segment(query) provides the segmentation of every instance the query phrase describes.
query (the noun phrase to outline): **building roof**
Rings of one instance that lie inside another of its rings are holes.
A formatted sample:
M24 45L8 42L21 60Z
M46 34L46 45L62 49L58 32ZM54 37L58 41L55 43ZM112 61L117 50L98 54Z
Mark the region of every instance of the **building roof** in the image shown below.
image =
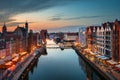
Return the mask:
M104 29L109 26L112 30L113 26L113 22L105 22L107 23L103 23L102 26Z
M119 21L116 19L114 23L115 25L120 26L120 21Z
M26 36L26 29L24 27L20 27L18 26L14 31L14 32L18 30L18 29L22 31L20 32L22 32L24 37Z

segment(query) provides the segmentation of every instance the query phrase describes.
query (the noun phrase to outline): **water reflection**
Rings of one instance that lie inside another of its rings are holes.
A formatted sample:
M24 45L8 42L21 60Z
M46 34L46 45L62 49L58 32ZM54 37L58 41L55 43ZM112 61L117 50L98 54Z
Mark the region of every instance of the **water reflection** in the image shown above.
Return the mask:
M48 55L46 54L48 54L46 50L42 53L40 54L46 56Z
M93 66L91 66L84 61L84 59L83 59L79 56L78 55L79 60L79 64L82 68L83 70L86 74L86 80L105 80L105 78L104 78L97 72L91 67Z
M93 68L80 57L77 55L73 49L64 49L63 51L59 49L47 49L47 52L45 56L44 54L40 56L38 60L36 60L36 62L32 65L31 65L28 67L29 71L26 70L24 74L25 76L23 79L21 75L21 77L20 80L103 80L105 79L101 77Z

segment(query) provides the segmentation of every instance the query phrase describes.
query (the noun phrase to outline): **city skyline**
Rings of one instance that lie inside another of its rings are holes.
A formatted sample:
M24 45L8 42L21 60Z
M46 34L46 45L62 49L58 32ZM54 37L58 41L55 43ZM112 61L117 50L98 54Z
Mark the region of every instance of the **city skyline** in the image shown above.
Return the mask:
M120 13L119 3L120 1L118 0L109 0L109 2L106 0L90 0L92 1L86 0L60 0L62 1L54 0L35 0L37 1L31 0L23 0L17 1L11 0L13 1L7 1L1 0L0 7L0 32L4 22L5 22L9 31L13 30L18 26L16 25L24 26L24 24L26 21L26 19L29 23L30 30L31 29L35 31L38 31L42 29L47 29L53 31L66 29L69 31L68 29L70 28L70 30L81 26L96 25L101 25L101 23L109 21L112 21L116 19L120 19L119 13ZM61 29L62 27L64 29Z
M120 17L119 12L120 14L120 8L119 6L120 0L0 0L0 80L58 80L120 80Z

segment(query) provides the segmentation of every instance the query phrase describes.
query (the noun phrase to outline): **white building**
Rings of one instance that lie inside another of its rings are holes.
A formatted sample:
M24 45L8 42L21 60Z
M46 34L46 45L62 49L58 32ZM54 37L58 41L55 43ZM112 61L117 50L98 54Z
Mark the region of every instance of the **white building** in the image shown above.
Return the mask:
M83 31L80 29L79 28L79 33L78 38L79 36L79 41L82 47L85 47L86 45L86 40L85 31Z
M104 23L102 26L97 28L97 36L96 34L97 38L96 41L97 39L97 52L102 54L103 55L108 56L106 57L111 57L112 53L111 49L112 51L112 46L111 48L112 44L112 32L111 34L112 30L112 26L111 23Z
M78 39L78 34L76 33L65 33L64 36L64 40L67 41L76 41L77 37Z

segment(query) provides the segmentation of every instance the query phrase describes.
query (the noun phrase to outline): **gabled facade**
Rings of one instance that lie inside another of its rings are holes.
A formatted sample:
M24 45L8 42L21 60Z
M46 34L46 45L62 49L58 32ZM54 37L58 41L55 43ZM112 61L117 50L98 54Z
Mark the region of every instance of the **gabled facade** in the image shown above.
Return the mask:
M113 27L112 36L112 51L113 55L112 53L112 58L115 62L116 61L120 63L120 21L116 20L114 23Z
M10 56L14 57L14 54L19 54L21 52L27 51L28 36L28 24L26 21L25 25L25 29L24 27L20 27L18 26L13 32L9 32L7 31L7 27L5 23L4 24L2 30L1 38L2 36L5 41L5 48L3 49L1 48L0 53L1 51L0 55L5 56L5 57ZM2 44L0 44L0 45L2 48Z
M89 48L92 52L96 52L109 58L110 59L114 60L112 61L120 62L120 21L116 20L114 21L116 22L107 22L105 23L100 26L94 27L95 26L91 27L87 27L86 30L86 41L88 46L88 50Z

